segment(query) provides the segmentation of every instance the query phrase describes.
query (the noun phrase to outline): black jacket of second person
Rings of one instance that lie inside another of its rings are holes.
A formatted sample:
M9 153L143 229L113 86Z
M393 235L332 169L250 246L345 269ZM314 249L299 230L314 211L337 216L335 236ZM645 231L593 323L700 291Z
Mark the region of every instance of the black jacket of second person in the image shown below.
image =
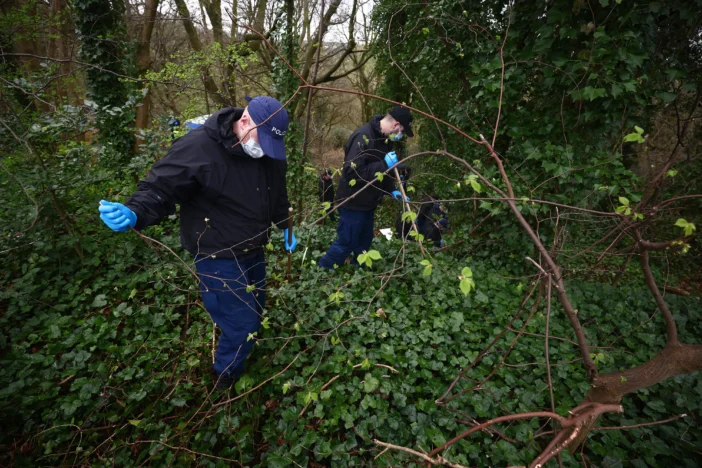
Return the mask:
M383 195L390 194L395 188L394 177L392 173L385 174L382 182L377 180L376 173L382 173L388 169L384 159L385 155L393 150L392 142L380 132L380 121L384 117L378 114L372 118L370 122L362 126L351 135L346 143L344 163L336 194L337 205L348 199L350 199L341 207L358 211L370 211L375 209ZM373 185L357 195L355 194L369 183ZM351 180L355 180L355 184L351 185Z
M182 246L194 256L209 255L218 258L250 258L261 252L269 237L269 229L272 222L282 229L287 226L289 202L287 197L286 178L287 162L265 157L254 159L245 153L233 131L233 125L243 114L243 108L225 108L213 114L202 126L175 140L167 155L151 168L148 178L139 182L137 191L126 204L137 216L136 229L140 230L158 223L164 217L175 213L175 205L180 204L180 229Z

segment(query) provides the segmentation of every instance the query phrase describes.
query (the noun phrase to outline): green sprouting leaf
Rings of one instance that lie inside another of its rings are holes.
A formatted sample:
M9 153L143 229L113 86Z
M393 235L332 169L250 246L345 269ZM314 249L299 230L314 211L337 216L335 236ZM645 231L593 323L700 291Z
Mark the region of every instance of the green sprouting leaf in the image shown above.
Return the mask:
M366 373L363 384L363 389L366 393L370 393L375 391L379 388L380 383L379 379L375 378L371 373Z
M475 286L475 284L473 280L469 278L462 278L460 281L460 289L466 297Z
M304 402L307 406L309 403L314 402L318 401L318 394L314 392L308 391L304 398Z
M425 267L423 271L423 276L430 276L432 273L433 267L432 263L428 260L424 259L419 263Z
M373 266L372 265L372 260L367 253L364 252L357 257L357 260L360 265L365 264L369 267Z
M128 421L129 423L130 424L136 427L140 426L138 425L143 421L140 419L132 419Z
M411 193L415 192L415 187L411 185L407 185L409 186L405 189L406 193Z
M129 299L133 299L136 295L138 291L136 289L132 289L131 293L130 291Z
M380 253L376 250L371 250L367 252L368 256L373 260L379 260L382 258Z
M252 332L254 333L249 333L247 337L247 342L250 341L254 340L257 334L257 332Z
M412 230L409 234L415 241L422 242L424 241L424 236L423 234L419 234L416 230Z
M363 139L366 144L370 143L369 142L369 138L365 135L363 135Z
M291 382L289 381L282 385L282 393L285 394L288 392L291 386Z
M626 383L628 380L625 376L621 376L620 378L620 382L622 383Z
M624 139L625 142L629 142L644 143L644 138L638 133L632 133L625 136Z
M634 126L635 132L641 135L644 133L644 129L638 126Z
M675 226L683 228L687 226L688 222L684 219L682 218L680 218L676 221Z
M689 222L682 218L680 218L676 221L675 226L680 227L684 230L685 237L686 236L690 236L696 229L696 228L695 224Z
M331 341L332 345L338 345L340 343L340 339L338 337L334 336L332 336Z
M273 244L270 242L266 245L266 249L269 251L272 251L274 248Z
M255 290L255 285L247 285L246 290L247 293L250 293Z
M269 317L265 317L261 324L262 325L264 329L269 329L270 327Z
M356 185L356 181L355 179L351 179L348 183L350 184L348 185L352 187Z
M384 178L384 174L381 172L376 172L375 175L376 179L380 182L382 182Z
M422 33L425 35L429 34L429 28L425 28L427 27L423 28L422 29Z
M630 202L627 198L622 196L618 198L619 202L624 206L629 206Z
M323 202L322 205L324 210L326 211L330 209L331 207L331 203L329 202Z
M470 267L464 267L461 272L459 279L460 281L459 286L461 290L466 297L470 292L471 290L475 289L475 283L472 278L473 274Z
M200 359L195 356L191 356L187 359L187 363L189 367L195 367L200 364Z
M344 295L342 292L338 291L329 295L329 302L335 302L338 306L340 303L341 299L343 299Z
M401 219L405 222L414 222L417 216L415 212L409 211L408 211L403 213Z
M665 177L671 178L676 176L678 172L677 170L668 170L670 171L666 172Z
M369 360L369 359L366 358L362 363L361 368L365 370L367 370L371 368L371 364Z
M471 180L470 183L474 191L481 194L482 188L481 184L474 180Z

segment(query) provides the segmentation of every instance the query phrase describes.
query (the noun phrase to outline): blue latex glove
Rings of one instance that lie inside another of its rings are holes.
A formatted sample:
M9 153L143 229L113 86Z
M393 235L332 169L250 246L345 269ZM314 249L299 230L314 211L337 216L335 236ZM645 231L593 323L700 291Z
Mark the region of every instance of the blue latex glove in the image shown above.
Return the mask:
M291 252L295 250L297 246L297 241L296 237L293 232L292 237L292 244L288 243L288 228L284 229L284 240L285 250L286 250Z
M398 190L396 190L392 192L392 196L397 200L401 200L402 198L402 193ZM408 197L406 197L406 201L410 201L412 200Z
M134 227L136 225L137 217L133 211L121 203L115 203L103 200L101 200L99 207L100 217L107 226L114 231L119 232L123 232L128 231L130 227Z
M397 164L398 164L398 158L395 152L394 151L386 154L384 158L386 163L388 167L389 168Z

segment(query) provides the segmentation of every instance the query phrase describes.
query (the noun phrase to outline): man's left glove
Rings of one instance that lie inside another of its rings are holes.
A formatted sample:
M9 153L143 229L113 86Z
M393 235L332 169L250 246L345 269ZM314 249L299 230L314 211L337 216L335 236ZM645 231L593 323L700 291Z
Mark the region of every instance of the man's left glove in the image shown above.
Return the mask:
M392 192L392 196L397 200L401 200L402 198L402 193L398 190L396 190ZM409 197L407 195L405 198L405 201L411 201Z
M119 232L124 232L135 226L137 221L137 215L130 209L121 203L117 203L101 200L99 207L100 217L107 226L114 231Z
M292 237L292 242L290 245L288 242L288 230L286 227L284 230L284 240L285 250L291 252L295 250L297 246L297 240L293 232Z

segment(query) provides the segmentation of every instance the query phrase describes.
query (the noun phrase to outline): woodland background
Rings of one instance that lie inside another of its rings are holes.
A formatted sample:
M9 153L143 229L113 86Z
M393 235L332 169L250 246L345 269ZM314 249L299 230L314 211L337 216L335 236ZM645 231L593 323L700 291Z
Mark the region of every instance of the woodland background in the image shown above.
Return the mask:
M516 466L698 466L702 460L702 343L702 252L697 228L702 222L701 92L702 88L702 1L615 0L441 1L409 3L398 0L5 0L0 3L0 319L0 463L4 466ZM285 103L292 120L288 136L289 186L300 244L288 277L281 233L276 231L268 250L269 295L266 312L247 374L229 394L212 393L213 326L200 301L191 259L179 246L177 216L141 233L113 234L97 218L100 198L123 202L183 129L169 130L168 118L189 119L268 93ZM340 168L345 140L354 129L397 102L415 108L415 138L398 149L412 169L409 205L386 199L377 212L377 227L391 226L399 215L412 220L427 195L439 197L451 216L446 249L434 250L415 236L407 241L375 239L365 268L322 272L314 265L336 235L317 198L317 177L323 167Z

